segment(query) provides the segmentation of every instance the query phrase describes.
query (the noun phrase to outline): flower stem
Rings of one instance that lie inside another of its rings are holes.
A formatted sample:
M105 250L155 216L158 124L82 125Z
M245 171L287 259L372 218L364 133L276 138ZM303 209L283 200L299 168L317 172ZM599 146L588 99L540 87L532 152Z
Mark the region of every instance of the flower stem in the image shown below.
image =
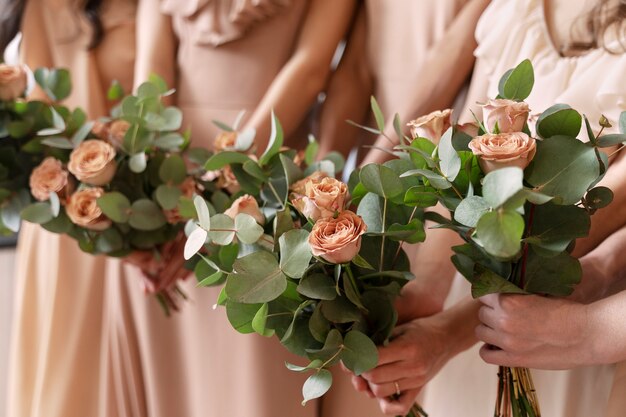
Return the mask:
M381 250L380 255L379 272L382 272L383 268L384 257L385 237L384 233L386 232L386 228L387 206L387 200L388 199L384 198L383 213L382 226L382 230L383 236L382 234Z
M282 200L279 195L277 191L271 182L268 181L267 184L272 193L279 203L281 207L281 210L284 210L285 206L284 202Z

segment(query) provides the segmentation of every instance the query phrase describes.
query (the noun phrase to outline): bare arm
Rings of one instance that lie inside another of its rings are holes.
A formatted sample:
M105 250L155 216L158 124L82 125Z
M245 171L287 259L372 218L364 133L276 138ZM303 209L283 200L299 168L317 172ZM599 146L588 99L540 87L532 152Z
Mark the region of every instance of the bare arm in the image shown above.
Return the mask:
M22 36L22 40L20 49L21 55L21 61L29 67L33 71L40 67L50 67L54 66L53 60L49 49L49 45L47 41L49 37L45 29L45 25L43 19L43 4L38 0L28 0L26 4L21 26ZM29 99L42 100L46 101L49 100L47 96L37 84L29 96Z
M323 156L334 150L346 156L355 145L359 134L359 129L346 123L346 120L352 120L358 123L364 123L369 109L369 98L373 91L373 82L366 56L367 49L366 14L365 7L361 7L353 29L348 40L347 46L338 68L332 75L328 89L327 97L322 110L320 121L320 155Z
M170 16L161 13L158 0L141 0L138 6L136 19L137 23L136 38L136 50L134 79L135 87L147 80L150 74L154 73L162 77L171 88L175 85L176 46L176 39L172 28Z
M430 50L421 68L417 73L420 79L410 85L415 89L407 93L412 99L409 105L399 111L400 120L406 122L418 116L430 113L435 110L444 109L451 105L459 90L469 75L474 65L474 59L473 52L477 45L474 36L474 32L478 19L491 0L471 0L461 11L443 37ZM363 164L383 161L390 158L388 154L374 149L366 157ZM389 140L384 137L379 137L376 141L374 147L389 148ZM385 135L397 141L393 127L389 126Z
M337 46L344 35L351 21L356 5L356 0L316 0L310 2L305 21L293 55L277 76L246 124L245 128L252 127L257 130L256 143L260 152L264 150L267 144L270 132L270 115L272 108L280 119L287 137L296 129L317 95L323 88L330 72L330 64Z

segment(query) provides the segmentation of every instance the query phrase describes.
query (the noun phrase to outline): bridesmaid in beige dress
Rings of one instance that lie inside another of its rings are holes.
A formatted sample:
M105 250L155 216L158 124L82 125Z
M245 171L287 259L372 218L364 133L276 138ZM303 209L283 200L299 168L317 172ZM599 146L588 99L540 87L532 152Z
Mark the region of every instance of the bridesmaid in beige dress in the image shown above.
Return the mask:
M568 48L560 49L561 45L570 46L570 36L580 37L578 17L584 15L594 3L586 2L526 0L518 1L494 0L482 17L476 31L476 37L479 45L475 52L477 62L467 104L477 110L476 104L496 95L499 76L525 58L531 59L535 69L535 89L528 99L531 109L543 110L555 103L568 103L588 116L595 132L599 130L597 122L601 114L606 115L615 127L618 115L626 108L626 93L623 82L623 75L626 68L626 54L609 52L620 51L618 42L609 38L604 46L578 51ZM420 384L432 378L425 390L423 404L432 414L439 415L485 416L492 412L496 393L496 368L481 361L476 347L454 358L439 372L439 368L457 353L475 343L472 329L478 324L476 313L479 305L476 301L457 303L470 289L462 277L456 276L447 304L448 309L439 315L415 321L403 341L399 339L384 354L398 359L378 369L376 376L367 375L381 393L388 389L389 381L404 381L407 387L416 381L409 371L417 366L431 371L422 374ZM583 367L564 372L534 371L537 389L540 394L541 408L545 415L567 417L604 415L613 378L613 365ZM606 179L607 185L623 182L623 159L615 162ZM441 270L452 270L447 259L440 257ZM387 410L398 412L398 405L386 402ZM468 121L472 118L467 111L461 120ZM429 348L418 346L417 340L423 340ZM574 55L564 56L561 51L572 51ZM599 228L606 237L606 229L601 224ZM425 248L438 244L432 241ZM443 272L438 278L447 279ZM439 247L449 247L450 242ZM413 360L403 359L413 356Z
M115 260L107 260L111 272L107 285L111 334L108 338L111 364L107 397L119 407L116 415L132 417L168 417L178 415L189 417L253 416L258 417L316 417L320 415L319 402L313 401L301 407L301 388L306 376L286 370L284 361L303 363L301 359L287 353L277 340L253 335L241 335L231 328L223 308L213 309L220 288L198 289L191 278L182 284L190 300L182 304L181 311L168 318L164 317L157 303L137 291L138 270ZM176 103L184 112L184 123L191 127L194 145L209 147L220 130L210 122L215 119L231 124L242 109L248 110L242 126L256 128L260 150L269 135L270 110L274 108L288 136L299 124L327 79L331 59L352 18L356 2L327 0L203 0L195 1L167 0L162 2L162 10L171 16L171 25L152 29L163 37L169 33L177 42L176 55L169 58L160 40L151 41L153 47L138 52L138 65L144 66L144 54L153 56L148 58L176 62ZM359 407L352 406L352 411L359 413Z
M100 373L98 364L102 353L103 299L105 272L105 258L84 254L70 238L49 233L35 225L24 223L20 234L17 255L14 323L12 327L8 404L8 417L74 417L97 416ZM28 0L22 22L23 41L22 48L24 62L34 69L40 66L69 68L73 77L73 93L64 103L70 107L81 106L91 118L108 114L109 104L106 99L106 90L113 80L118 80L125 89L132 89L134 64L134 21L136 6L135 1L117 0L103 1L99 15L102 26L102 36L97 46L91 48L93 28L81 8L69 0Z

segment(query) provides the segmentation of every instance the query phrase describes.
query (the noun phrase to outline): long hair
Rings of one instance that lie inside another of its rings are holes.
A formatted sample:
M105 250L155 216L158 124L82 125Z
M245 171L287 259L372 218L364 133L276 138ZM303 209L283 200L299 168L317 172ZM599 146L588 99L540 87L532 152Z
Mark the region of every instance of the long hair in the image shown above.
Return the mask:
M0 53L5 50L7 46L20 30L21 21L25 8L26 0L3 0L0 6ZM98 46L104 35L104 31L100 17L100 13L103 0L83 0L81 10L84 15L92 27L92 37L87 49L92 49Z
M570 37L575 40L566 48L567 51L576 52L584 51L592 49L603 48L612 53L617 54L626 52L625 37L626 39L626 0L598 0L596 4L589 13L581 17L583 27L585 32L584 36L585 40L576 40L574 36ZM610 40L614 40L613 35L617 35L617 39L619 44L617 48L607 46L607 35L611 36ZM575 30L573 26L571 33Z

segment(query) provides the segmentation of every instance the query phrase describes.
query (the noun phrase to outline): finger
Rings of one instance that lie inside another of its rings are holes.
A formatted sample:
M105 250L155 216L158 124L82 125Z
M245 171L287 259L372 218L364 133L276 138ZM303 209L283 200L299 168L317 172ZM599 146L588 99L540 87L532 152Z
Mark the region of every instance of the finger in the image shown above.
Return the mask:
M504 336L493 329L483 324L481 324L475 328L475 334L478 339L483 342L490 345L495 346L499 348L506 348L505 343Z
M480 302L484 304L493 308L496 308L499 304L499 294L495 293L491 294L489 294L479 298Z
M486 362L490 364L512 367L531 367L528 361L516 355L506 351L499 349L494 349L493 346L485 345L480 348L479 353L482 359Z
M362 374L361 376L371 383L382 384L396 381L407 378L419 377L424 379L430 368L430 364L423 361L414 360L410 361L405 359L404 361L392 363L392 364L380 366Z
M374 396L374 395L371 391L367 382L363 379L359 377L355 376L354 375L351 379L351 381L353 386L356 391L364 393L370 397L371 398L375 397Z
M497 330L501 330L501 326L499 324L499 315L496 310L488 306L483 305L480 308L478 313L479 319L483 324L492 329Z
M424 384L423 378L414 377L412 378L407 378L392 382L381 384L369 383L369 387L374 396L384 399L409 390L420 389Z
M393 416L400 415L404 416L408 413L415 402L415 400L420 390L418 389L416 390L411 390L404 392L398 399L394 398L378 399L379 405L384 414Z
M405 355L406 345L397 341L392 340L387 346L382 346L378 348L378 355L379 357L377 366L389 364L396 362L401 361L406 357Z

